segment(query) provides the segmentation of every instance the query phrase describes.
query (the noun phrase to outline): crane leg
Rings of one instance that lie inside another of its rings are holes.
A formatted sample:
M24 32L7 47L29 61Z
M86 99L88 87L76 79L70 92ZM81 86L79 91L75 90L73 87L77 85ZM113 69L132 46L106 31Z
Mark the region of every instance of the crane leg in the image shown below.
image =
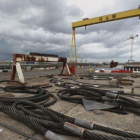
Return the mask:
M70 54L70 58L69 62L71 62L72 55L73 43L74 32L73 30L72 36L71 49Z
M76 44L75 31L76 30L72 30L74 31L74 40L75 52L75 63L77 63L77 53Z

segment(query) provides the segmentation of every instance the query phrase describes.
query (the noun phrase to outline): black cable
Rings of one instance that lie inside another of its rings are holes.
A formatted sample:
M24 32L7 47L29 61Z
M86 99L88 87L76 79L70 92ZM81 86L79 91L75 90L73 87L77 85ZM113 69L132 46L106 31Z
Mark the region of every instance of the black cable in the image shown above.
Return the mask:
M12 131L14 131L14 132L19 134L29 139L34 140L38 140L38 139L31 136L27 134L22 132L22 131L16 129L10 126L0 122L0 125Z
M47 107L54 104L57 100L57 98L52 94L40 87L32 86L27 86L17 81L6 80L2 80L1 82L0 80L0 83L5 82L12 82L20 84L20 85L11 86L1 87L0 88L7 92L18 93L30 94L33 96L13 98L5 97L0 97L0 102L7 105L11 105L15 102L20 99L23 99L35 102L36 103L38 103L46 107ZM49 102L45 102L50 98L54 99L53 100Z
M124 97L119 95L120 92L121 95L122 91L119 91L117 92L118 94L115 93L109 93L109 95L111 94L111 96L112 97L108 96L107 97L108 90L104 90L92 88L83 87L81 88L71 89L67 89L59 90L57 94L58 97L64 100L75 103L83 104L82 101L82 99L93 100L93 101L102 102L117 102L118 104L118 106L117 107L126 111L133 113L137 115L140 115L140 103L131 99Z
M70 125L68 126L72 127L77 130L78 125L77 127L75 124L76 119L67 116L52 110L48 108L46 108L40 105L27 100L19 100L15 102L12 107L6 105L0 104L0 110L5 113L8 114L15 119L25 124L35 131L43 136L47 133L45 132L53 131L53 132L65 135L74 136L79 136L79 135L72 131L68 129L66 129L65 125L67 124L66 122L70 123ZM140 135L128 132L126 132L110 128L95 124L94 124L92 129L101 131L116 135L118 136L109 136L96 133L92 131L90 131L82 127L79 128L83 131L80 131L80 133L85 138L83 139L107 140L140 140ZM38 110L35 111L32 111L33 114L27 113L31 111L27 109L26 110L26 105L28 106L32 106L30 107ZM43 119L39 119L35 114L41 115L45 117ZM49 118L47 117L51 118L51 121L47 119Z
M137 138L138 136L138 134L130 133L119 130L111 128L110 128L103 126L95 124L94 127L95 130L99 130L104 132L109 133L120 136L132 138ZM140 135L139 136L140 138Z
M44 136L48 138L46 139L53 140L49 138L47 136L51 134L52 137L52 132L65 135L74 136L81 136L85 138L83 139L108 140L140 140L140 135L128 132L126 132L110 128L95 124L91 127L91 121L89 122L88 120L88 124L90 124L90 129L85 123L79 123L77 118L73 118L60 113L46 107L47 106L52 105L53 101L49 103L46 104L42 103L44 96L46 100L49 97L57 98L53 95L51 95L48 91L41 89L43 88L29 87L28 87L24 85L23 86L11 87L5 88L5 91L16 92L20 91L21 93L26 91L27 93L31 93L35 94L34 96L22 98L15 98L9 99L1 97L0 100L0 110L4 113L9 115L15 119L23 123L28 126L36 132ZM71 90L73 89L68 89L60 90L58 93L59 97L64 99L73 102L81 103L81 99L85 98L86 99L90 100L103 101L103 96L106 96L106 91L100 89L84 88L86 87L78 89ZM137 113L138 112L133 109L138 109L135 107L139 107L139 103L135 102L135 101L124 98L120 96L120 100L118 95L116 96L115 94L115 99L119 104L120 105L121 103L121 107L129 111ZM113 134L113 136L110 136L104 135L89 131L88 129L102 131L108 133ZM128 106L132 107L128 110ZM57 139L59 140L58 136ZM52 139L54 140L55 138Z
M115 88L124 88L122 87L110 85L98 84L94 84L82 82L77 80L78 79L66 78L61 78L60 82L64 82L64 83L63 87L67 87L66 88L73 86L77 86L82 87L80 86L89 87L97 87L104 88L102 87ZM62 80L72 80L73 82L69 82L65 81L65 82ZM76 83L73 83L74 81Z

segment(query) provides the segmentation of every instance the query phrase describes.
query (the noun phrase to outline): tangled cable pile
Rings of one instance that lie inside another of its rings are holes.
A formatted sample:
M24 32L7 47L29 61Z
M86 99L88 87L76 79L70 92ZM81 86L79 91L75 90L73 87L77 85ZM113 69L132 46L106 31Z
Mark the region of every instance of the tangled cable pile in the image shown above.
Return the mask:
M138 140L140 139L140 135L128 132L125 132L118 130L110 128L95 124L94 122L82 120L80 119L69 117L65 115L59 113L48 108L46 108L40 105L27 100L19 100L14 103L12 107L2 104L0 104L0 110L7 114L8 114L15 119L25 124L36 131L37 132L42 135L45 136L46 139L51 140L61 140L63 139L54 133L57 133L72 136L79 136L85 138L83 139L104 140ZM113 134L118 136L108 136L97 133L93 133L95 132L89 130L89 129L93 130L97 130ZM24 106L29 106L35 110L29 110Z
M9 92L20 93L24 93L35 94L34 96L21 98L10 98L0 97L0 110L4 113L9 115L15 119L23 123L28 126L36 132L40 134L49 140L62 140L62 138L56 134L56 133L64 135L73 136L78 136L88 140L92 139L93 140L140 140L140 135L138 134L127 132L106 127L96 124L93 122L70 117L55 111L48 108L46 108L56 102L56 97L44 89L30 86L26 86L22 84L19 85L21 86L14 86L0 87L4 90ZM69 99L69 101L80 103L81 97L71 97L74 95L81 95L89 99L101 101L104 98L101 96L105 95L110 97L114 97L115 95L115 100L116 100L120 103L125 105L128 104L131 106L139 107L139 103L135 103L134 101L127 100L122 97L115 94L106 94L106 92L102 90L96 89L93 92L93 89L87 89L83 88L85 89L73 89L75 90L68 89L62 90L58 92L58 96L63 98L64 99ZM110 136L104 135L90 130L96 130L112 134L114 135ZM50 97L54 97L54 100L48 103L42 103L42 101L44 101ZM10 82L8 81L0 81L0 83L5 82ZM67 98L66 94L68 93L70 94ZM123 102L118 100L126 100Z
M78 75L83 78L84 77L89 79L102 80L109 80L113 78L118 79L125 77L126 77L126 75L122 75L121 73L121 75L117 73L88 73L83 75L83 73Z
M94 84L82 82L81 81L79 82L76 78L76 80L68 78L61 78L60 80L53 78L55 79L51 79L51 80L55 80L57 84L57 85L61 86L65 88L70 88L76 86L81 87L85 86L83 87L88 87L101 88L105 87L114 88L124 88L122 87L110 85L100 84ZM70 80L73 82L67 81L65 80Z
M16 85L17 86L12 86L0 87L0 89L1 89L7 92L17 93L32 94L34 95L27 97L11 98L4 97L0 97L0 103L2 103L6 105L13 105L13 103L14 103L18 100L23 99L31 101L35 103L38 103L46 107L47 107L54 104L57 100L57 98L52 94L40 87L32 86L26 86L23 84L17 81L6 80L2 80L1 82L0 80L0 83L7 82L11 82L19 84L18 86ZM53 100L49 102L47 102L50 97L54 99Z
M71 102L78 103L82 103L82 99L93 100L93 101L104 102L117 102L118 106L118 108L122 109L126 111L131 112L135 114L140 115L140 103L133 100L120 95L118 95L123 93L123 91L113 91L116 93L110 92L112 91L98 89L85 87L81 88L71 89L65 89L58 91L57 96L62 99Z

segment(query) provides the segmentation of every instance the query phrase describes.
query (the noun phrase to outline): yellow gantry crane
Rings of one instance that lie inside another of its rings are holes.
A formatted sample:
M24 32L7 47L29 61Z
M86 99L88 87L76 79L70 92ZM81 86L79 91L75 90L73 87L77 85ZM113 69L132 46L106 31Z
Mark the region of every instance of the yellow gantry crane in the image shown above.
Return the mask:
M75 61L77 64L77 54L76 45L75 30L77 28L85 26L85 27L91 25L98 24L102 23L107 22L118 20L125 19L125 18L129 18L139 16L140 19L140 7L137 9L131 10L118 13L116 13L108 15L98 17L90 19L85 19L81 21L75 22L72 23L72 30L73 28L72 36L71 49L70 53L70 57L69 61L72 62L72 54L73 44L75 48Z
M122 42L128 41L126 40L131 40L131 50L130 57L128 61L129 62L133 62L134 61L133 58L133 48L134 38L139 36L137 35L133 36L133 33L132 36L129 36L131 37Z

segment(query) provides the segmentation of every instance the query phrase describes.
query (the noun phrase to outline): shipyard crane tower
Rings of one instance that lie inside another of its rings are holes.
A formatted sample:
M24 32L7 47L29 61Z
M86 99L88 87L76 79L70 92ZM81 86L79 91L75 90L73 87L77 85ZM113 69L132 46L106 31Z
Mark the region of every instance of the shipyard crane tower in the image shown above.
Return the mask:
M101 24L102 23L114 21L123 19L135 17L139 16L140 19L140 5L138 9L135 9L131 10L118 13L115 13L108 15L98 17L89 19L87 18L81 21L73 22L72 25L72 30L73 30L72 34L71 49L70 53L70 57L69 61L72 62L72 51L74 45L75 51L75 61L77 64L77 55L76 44L75 29L81 27L85 27L86 29L86 26L97 24Z
M139 36L137 35L133 36L133 33L132 36L129 36L131 37L122 42L128 41L126 40L131 40L131 50L130 57L128 61L129 62L133 62L134 61L133 58L133 50L134 38Z

